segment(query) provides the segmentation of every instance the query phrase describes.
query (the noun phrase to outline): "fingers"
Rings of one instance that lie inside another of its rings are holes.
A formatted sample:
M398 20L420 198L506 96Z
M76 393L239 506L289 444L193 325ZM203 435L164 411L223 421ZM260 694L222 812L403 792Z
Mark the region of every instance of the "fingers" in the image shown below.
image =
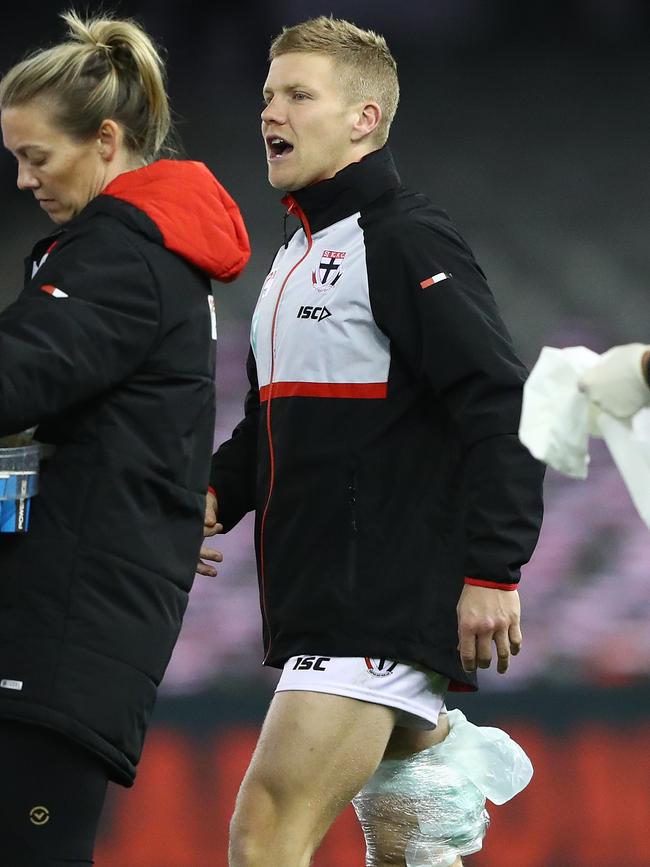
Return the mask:
M217 562L223 562L223 554L219 551L208 546L204 546L201 547L199 556L203 559L205 559Z
M459 650L463 669L468 672L475 672L477 665L476 638L474 633L467 632L461 635L461 639L459 645Z
M497 672L501 674L505 673L509 666L511 650L511 645L509 640L508 633L505 629L503 629L494 634L494 641L497 653Z
M205 562L206 560L219 563L223 561L223 554L216 550L205 546L200 549L200 560L197 566L196 573L205 576L214 577L218 574L218 570L213 566Z
M223 525L218 522L218 505L216 497L213 492L209 491L206 495L206 500L204 522L204 537L210 537L223 532ZM200 551L200 557L201 559L197 565L196 573L204 576L213 577L218 574L217 569L205 561L220 562L224 561L222 553L209 547L203 546Z
M489 668L492 661L492 644L493 636L491 631L486 634L479 635L477 638L477 657L478 667L484 669Z
M207 525L214 525L217 521L217 517L216 510L213 498L207 495L206 500L204 523Z
M468 672L474 672L478 668L489 668L491 664L494 644L497 658L497 670L501 675L507 671L511 655L516 655L521 648L522 636L520 625L520 601L516 590L503 591L466 584L460 596L457 609L459 629L459 650L463 669Z
M485 632L478 632L469 631L459 644L461 660L464 671L473 672L478 668L485 669L489 668L492 662L492 641L496 644L497 656L497 671L503 674L507 670L510 656L510 648L505 628L497 631L490 629Z
M471 635L459 645L462 666L465 671L474 672L478 668L485 669L489 668L492 662L492 642L494 641L497 652L497 672L504 673L508 670L511 652L505 629L498 632L481 635Z
M523 640L523 637L519 621L510 626L509 631L509 635L510 651L512 655L516 655L520 652Z
M223 531L223 526L218 521L218 505L217 500L213 493L208 492L206 496L204 523L204 536L212 536Z

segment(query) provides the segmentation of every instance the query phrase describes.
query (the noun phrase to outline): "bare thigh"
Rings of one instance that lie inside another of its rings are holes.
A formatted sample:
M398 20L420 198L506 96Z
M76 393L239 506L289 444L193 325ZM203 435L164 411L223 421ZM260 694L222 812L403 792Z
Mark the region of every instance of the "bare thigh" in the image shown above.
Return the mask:
M269 709L255 752L239 793L231 832L231 864L289 867L307 865L318 844L335 818L357 793L374 772L382 758L394 727L397 713L394 709L341 696L305 691L276 692Z
M395 726L388 742L383 758L388 759L399 759L408 757L443 741L449 733L449 726L447 714L442 712L438 719L438 724L434 730L421 730L399 726Z

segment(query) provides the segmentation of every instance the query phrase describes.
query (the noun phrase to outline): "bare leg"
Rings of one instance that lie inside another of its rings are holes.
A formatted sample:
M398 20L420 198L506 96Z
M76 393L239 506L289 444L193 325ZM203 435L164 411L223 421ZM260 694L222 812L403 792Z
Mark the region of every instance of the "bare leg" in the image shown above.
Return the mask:
M443 741L449 733L449 725L447 713L440 713L437 728L430 730L419 730L397 726L393 730L385 751L383 758L388 759L399 759L406 758Z
M307 867L322 838L336 817L371 777L383 756L395 724L396 711L383 706L334 695L303 691L276 692L270 707L252 760L240 789L231 826L229 867Z

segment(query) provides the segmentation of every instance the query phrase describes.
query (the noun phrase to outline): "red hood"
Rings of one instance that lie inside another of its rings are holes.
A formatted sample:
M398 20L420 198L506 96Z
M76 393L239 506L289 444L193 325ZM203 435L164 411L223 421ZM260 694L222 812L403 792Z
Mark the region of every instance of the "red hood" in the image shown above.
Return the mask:
M247 232L238 206L203 163L192 161L161 160L142 168L119 175L104 189L103 193L132 204L147 215L158 227L166 248L182 256L215 279L226 282L238 276L250 257L250 247Z

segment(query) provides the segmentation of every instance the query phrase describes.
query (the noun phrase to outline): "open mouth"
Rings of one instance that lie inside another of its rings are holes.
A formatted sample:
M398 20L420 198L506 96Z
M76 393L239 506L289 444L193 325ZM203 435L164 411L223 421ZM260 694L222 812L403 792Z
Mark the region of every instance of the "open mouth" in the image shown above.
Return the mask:
M292 144L283 138L276 136L270 136L266 139L269 156L269 159L276 160L287 156L292 152L294 148Z

